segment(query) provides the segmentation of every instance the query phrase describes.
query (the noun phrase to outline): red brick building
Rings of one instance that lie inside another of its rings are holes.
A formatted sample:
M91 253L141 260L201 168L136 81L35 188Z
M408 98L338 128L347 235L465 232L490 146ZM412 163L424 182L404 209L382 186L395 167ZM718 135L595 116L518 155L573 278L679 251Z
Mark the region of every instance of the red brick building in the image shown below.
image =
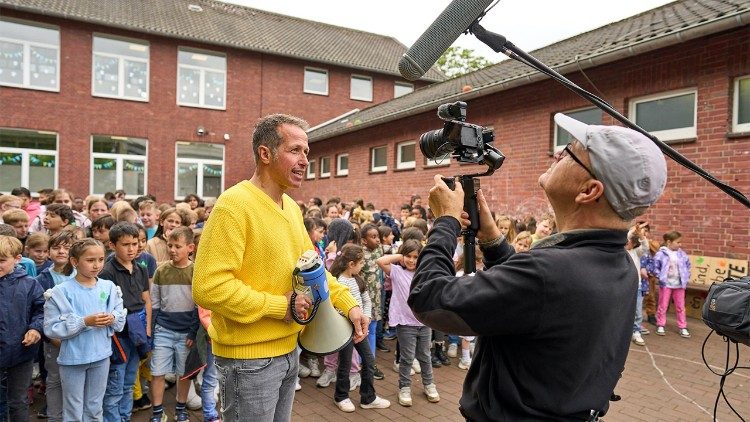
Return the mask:
M682 0L539 49L531 54L606 100L625 115L722 180L750 196L750 1ZM312 159L332 162L329 174L311 171L307 182L294 195L299 198L340 196L345 200L362 197L378 206L395 210L414 193L426 198L434 174L455 175L478 171L481 166L428 162L418 149L420 133L443 127L434 112L439 104L460 100L468 102L468 121L495 129L496 145L507 157L504 166L492 176L480 181L494 211L514 216L537 215L549 208L536 179L551 164L552 154L571 140L554 126L553 115L561 111L590 123L613 124L613 119L556 83L520 63L509 60L467 75L422 88L410 94L364 110L310 132ZM664 196L647 215L657 236L673 228L684 233L684 245L690 253L744 259L750 257L750 211L696 175L668 159L668 183ZM349 163L343 173L335 170L341 156Z
M45 2L25 0L0 0L0 192L6 193L16 186L27 186L33 191L46 187L64 187L81 196L125 189L131 197L148 192L165 202L192 192L209 198L253 173L250 135L256 118L275 112L296 114L314 126L356 109L363 109L444 78L434 70L416 84L405 81L397 72L397 61L407 48L392 38L209 0L148 1L84 0Z

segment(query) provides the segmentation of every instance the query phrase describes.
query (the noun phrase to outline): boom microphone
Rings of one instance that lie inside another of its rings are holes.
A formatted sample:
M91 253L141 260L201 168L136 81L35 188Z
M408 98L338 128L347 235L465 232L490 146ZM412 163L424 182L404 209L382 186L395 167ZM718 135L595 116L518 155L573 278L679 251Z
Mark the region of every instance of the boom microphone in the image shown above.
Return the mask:
M419 79L431 68L438 59L450 46L487 8L495 0L453 0L404 55L400 61L398 66L400 74L406 79L412 81Z

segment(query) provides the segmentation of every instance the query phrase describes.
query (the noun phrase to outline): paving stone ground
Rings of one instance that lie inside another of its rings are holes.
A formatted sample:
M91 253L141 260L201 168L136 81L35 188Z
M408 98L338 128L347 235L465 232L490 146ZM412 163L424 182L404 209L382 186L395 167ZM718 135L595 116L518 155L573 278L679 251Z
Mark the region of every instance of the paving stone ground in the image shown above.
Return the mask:
M666 336L662 337L652 334L645 336L646 346L642 347L631 344L625 370L615 392L623 397L621 401L611 403L610 413L603 419L608 422L629 421L711 421L714 405L719 386L719 377L708 371L701 358L701 347L709 330L700 320L688 319L691 339L681 339L673 323L668 323ZM454 361L451 366L434 369L434 375L442 400L437 404L428 403L422 392L422 385L418 374L413 378L412 393L414 406L406 408L397 404L397 374L391 370L394 354L378 352L378 364L387 377L375 383L377 393L392 402L391 408L383 410L365 410L358 408L355 413L347 414L338 410L333 401L333 386L317 389L313 378L302 379L303 389L296 394L292 420L296 422L308 421L351 421L372 420L393 422L408 421L462 421L457 405L466 372L457 368ZM724 388L727 397L743 418L750 419L750 370L739 370L727 378ZM726 354L726 344L714 334L706 345L706 359L717 371L723 368ZM718 421L735 421L740 419L733 415L725 403L720 402L717 414ZM740 366L750 366L750 348L740 345ZM141 422L148 421L150 411L141 411L134 414L133 421ZM171 417L174 404L174 392L166 394L166 407ZM201 412L191 412L191 421L202 421ZM32 408L37 409L41 404L43 398L37 398ZM358 403L359 395L351 394L353 402ZM387 342L392 349L396 342ZM734 360L734 346L732 346L732 360ZM33 415L29 420L37 420Z

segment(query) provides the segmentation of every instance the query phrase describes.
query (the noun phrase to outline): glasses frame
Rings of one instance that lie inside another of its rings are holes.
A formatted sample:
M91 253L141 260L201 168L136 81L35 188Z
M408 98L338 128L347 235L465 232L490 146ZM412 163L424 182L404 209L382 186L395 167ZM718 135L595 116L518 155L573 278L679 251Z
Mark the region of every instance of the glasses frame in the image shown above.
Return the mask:
M571 157L576 163L586 170L589 174L594 180L598 180L597 176L572 152L571 148L572 142L569 142L564 148L564 149L559 152L556 158L558 162L563 159L567 155Z

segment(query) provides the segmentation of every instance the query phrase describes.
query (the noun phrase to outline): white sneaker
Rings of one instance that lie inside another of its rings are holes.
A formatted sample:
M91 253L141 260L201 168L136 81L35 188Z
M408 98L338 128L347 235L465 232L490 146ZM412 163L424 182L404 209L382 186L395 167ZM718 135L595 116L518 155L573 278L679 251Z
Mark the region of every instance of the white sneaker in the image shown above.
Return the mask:
M191 381L191 383L189 387L187 399L186 403L186 407L190 410L198 410L202 408L202 401L200 395L196 393L194 386Z
M299 378L305 378L310 376L311 374L311 369L305 366L300 362L299 365L298 374Z
M308 366L311 372L310 375L311 376L316 378L321 376L321 370L320 372L319 362L317 357L310 357L308 360Z
M362 403L360 406L364 409L382 409L389 408L391 405L390 401L387 400L380 397L376 396L375 400L371 403L367 404Z
M421 367L419 361L415 358L412 363L412 368L413 370L416 374L420 374L421 372Z
M448 357L455 358L457 357L458 345L454 343L451 343L448 348L447 353Z
M458 364L458 368L464 370L468 370L471 364L471 359L466 360L462 359L461 359Z
M470 354L473 358L474 355L476 342L476 339L470 342Z
M357 389L361 384L361 375L358 373L353 373L355 374L350 374L349 378L350 380L350 390L348 391L353 391Z
M302 387L300 383L298 378L295 385L295 391L299 391L303 388Z
M636 344L636 345L643 346L645 345L645 341L643 339L641 335L641 333L636 331L637 332L633 332L632 337L632 342Z
M408 407L412 406L411 389L410 387L402 387L399 391L398 396L398 400L399 404L403 406Z
M336 374L332 371L326 368L316 382L316 386L323 388L329 386L331 383L336 381Z
M665 336L666 332L664 327L663 326L659 326L658 328L657 326L656 334L660 336Z
M400 371L399 366L400 366L398 361L394 361L394 363L393 368L394 372L399 373ZM413 367L412 367L410 371L410 375L412 376L415 375L415 371Z
M341 411L349 413L354 412L356 408L355 407L351 400L348 398L336 403L337 406Z
M689 332L686 328L681 328L679 332L681 337L686 338L690 338L691 336Z
M434 383L432 383L425 386L424 387L424 392L427 397L428 401L432 403L436 403L440 401L440 397L438 392Z

